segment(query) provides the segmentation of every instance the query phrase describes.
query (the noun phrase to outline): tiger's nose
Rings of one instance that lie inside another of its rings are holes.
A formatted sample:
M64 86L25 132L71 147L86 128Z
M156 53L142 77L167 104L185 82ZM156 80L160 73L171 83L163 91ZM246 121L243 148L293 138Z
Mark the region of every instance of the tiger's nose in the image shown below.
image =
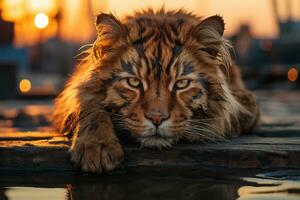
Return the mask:
M148 112L150 113L145 113L145 117L150 120L152 121L153 125L158 126L165 120L168 119L168 115L166 115L162 113L154 113Z

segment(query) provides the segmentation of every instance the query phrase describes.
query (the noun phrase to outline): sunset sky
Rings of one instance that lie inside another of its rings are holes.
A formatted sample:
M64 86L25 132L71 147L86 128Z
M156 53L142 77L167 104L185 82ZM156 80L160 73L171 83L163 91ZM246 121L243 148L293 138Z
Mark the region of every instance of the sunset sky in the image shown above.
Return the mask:
M260 37L275 37L278 35L278 31L272 6L272 0L196 0L143 0L145 1L137 0L108 0L108 6L109 10L118 15L121 16L135 9L144 8L148 6L158 8L163 5L167 8L179 8L183 7L189 10L193 11L199 15L207 16L210 15L219 14L224 17L226 24L226 33L231 34L238 30L240 23L250 23L254 35ZM291 0L292 4L292 16L296 19L300 19L300 0ZM285 20L287 17L286 0L275 0L278 4L280 16Z
M58 25L54 19L60 5L62 9L62 17L59 32L60 37L66 41L82 43L89 42L95 35L95 29L94 25L95 15L100 12L111 12L121 18L126 14L132 12L133 10L151 7L158 9L164 5L166 8L175 9L184 8L189 11L192 11L201 16L206 16L218 14L224 17L226 24L225 35L231 35L239 29L241 23L246 23L250 24L252 33L257 37L263 37L274 38L279 34L275 16L272 4L273 0L202 0L88 0L3 0L2 9L4 18L15 22L16 39L15 44L20 46L33 44L41 39L46 39L55 35L58 30ZM285 19L290 15L294 19L300 20L300 0L276 0L278 7L278 11L281 19ZM45 12L49 17L49 24L44 30L38 30L33 23L34 17L40 12ZM290 11L287 10L288 2L291 2ZM88 2L92 3L89 6Z

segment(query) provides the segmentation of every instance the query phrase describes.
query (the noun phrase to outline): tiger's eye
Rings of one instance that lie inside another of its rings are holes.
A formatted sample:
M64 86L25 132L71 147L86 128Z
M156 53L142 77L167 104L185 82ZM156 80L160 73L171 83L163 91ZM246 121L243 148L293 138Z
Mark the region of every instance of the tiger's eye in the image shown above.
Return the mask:
M189 85L190 81L186 79L182 79L184 80L178 80L175 84L178 89L183 89L187 87Z
M134 87L135 87L135 88L140 86L141 82L139 79L130 77L130 78L127 79L127 82L129 86Z

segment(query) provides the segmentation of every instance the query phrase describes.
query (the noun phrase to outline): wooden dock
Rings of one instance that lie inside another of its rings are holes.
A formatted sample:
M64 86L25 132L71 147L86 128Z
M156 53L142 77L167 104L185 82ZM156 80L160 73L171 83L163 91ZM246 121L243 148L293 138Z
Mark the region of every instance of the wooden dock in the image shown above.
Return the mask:
M150 170L152 171L165 169L172 170L184 169L189 170L196 170L202 168L239 169L300 169L300 92L273 92L259 91L257 94L260 104L262 112L262 122L253 135L244 136L225 142L214 144L179 144L169 149L158 150L150 149L142 149L138 146L132 145L125 145L125 162L121 169L127 171ZM0 129L0 171L10 171L14 172L23 171L49 171L76 172L77 170L69 160L69 155L68 150L70 143L66 138L46 127L47 122L44 127L35 130L31 127L26 129L32 131L23 131L22 129L6 128ZM3 102L0 107L0 124L9 124L9 120L20 123L27 120L26 115L26 110L20 106L16 109L11 102ZM27 103L27 115L36 116L41 112L43 116L52 111L50 104L45 105L41 104L34 106L31 102ZM15 121L13 120L21 115L15 113L22 109L21 120ZM5 114L11 118L5 120ZM42 111L39 111L39 106L43 107ZM28 108L29 105L33 110Z

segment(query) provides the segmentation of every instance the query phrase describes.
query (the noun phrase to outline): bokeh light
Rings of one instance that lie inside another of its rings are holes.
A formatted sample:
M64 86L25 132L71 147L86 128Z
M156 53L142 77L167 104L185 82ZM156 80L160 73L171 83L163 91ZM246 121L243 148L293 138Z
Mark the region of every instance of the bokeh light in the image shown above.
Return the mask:
M24 79L20 81L19 86L19 90L23 93L29 92L31 89L31 84L30 80L26 79Z
M289 81L294 82L298 79L298 70L294 67L293 67L289 69L287 74L288 78Z
M42 29L46 28L47 27L49 23L49 19L47 15L44 13L38 13L34 18L34 23L37 28Z

